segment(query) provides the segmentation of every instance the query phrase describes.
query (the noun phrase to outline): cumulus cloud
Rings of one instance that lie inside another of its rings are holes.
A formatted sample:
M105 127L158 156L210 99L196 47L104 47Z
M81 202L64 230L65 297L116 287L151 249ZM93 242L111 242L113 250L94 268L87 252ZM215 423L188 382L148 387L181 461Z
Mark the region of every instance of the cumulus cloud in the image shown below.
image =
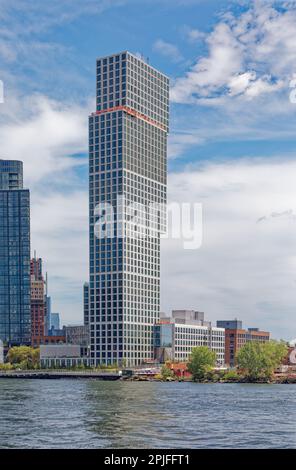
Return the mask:
M175 133L169 136L168 147L168 156L170 159L174 159L184 154L191 146L195 145L199 145L204 142L202 138L197 135L192 134L188 133Z
M171 95L172 101L186 103L194 101L196 94L200 96L207 96L212 92L224 85L227 79L241 69L242 64L242 60L240 44L233 36L229 25L222 23L216 26L215 31L206 39L210 49L210 56L201 58L184 77L178 79L172 89Z
M46 191L31 191L31 246L37 251L37 255L44 259L44 268L49 274L49 292L52 297L52 309L61 312L64 323L82 323L83 319L82 312L82 283L88 279L88 198L87 185L80 189L74 189L74 183L72 179L73 188L64 194L60 189L54 191L48 183Z
M29 186L45 178L66 170L78 164L79 159L72 156L87 151L87 119L88 111L91 107L91 103L83 107L75 104L67 104L54 101L40 95L22 98L22 107L16 103L13 110L11 100L3 106L3 112L0 116L0 131L1 151L2 155L9 159L23 159L26 172L26 181Z
M272 160L235 160L217 164L207 163L197 168L189 168L180 173L169 174L169 201L198 202L203 204L203 244L199 250L184 250L182 242L177 240L162 240L162 288L163 310L168 312L173 308L192 308L205 311L207 317L212 320L237 317L243 319L246 326L257 326L270 329L275 337L291 337L294 323L296 298L295 282L296 256L296 223L294 215L296 211L296 198L295 183L296 161L280 159ZM257 223L258 219L266 214L263 222Z
M206 35L205 33L196 28L192 28L188 26L184 26L182 29L183 33L189 42L194 44L195 43L204 39L205 39Z
M87 165L87 116L94 106L91 102L81 105L54 101L43 95L9 97L7 101L1 105L0 126L1 158L18 159L24 161L24 176L25 186L30 188L31 196L31 247L42 257L50 279L50 293L52 297L54 309L60 311L65 322L82 321L82 282L87 279L88 237L87 181L83 181L77 173Z
M177 46L174 45L161 39L158 39L154 44L153 46L154 50L169 58L170 59L175 62L180 62L178 61L182 60L182 56Z
M277 8L278 2L256 0L238 15L234 15L231 11L225 14L206 38L208 53L197 60L195 64L184 76L177 79L172 88L171 96L173 101L181 103L197 102L202 98L216 98L217 94L232 97L242 95L249 99L282 89L288 82L294 72L296 53L293 39L296 33L296 13L295 4L282 4Z
M172 82L171 95L172 101L177 103L178 115L173 115L173 128L193 136L200 136L205 144L221 143L221 148L215 156L219 158L221 150L225 156L223 144L234 145L241 140L240 154L245 142L253 143L266 140L266 150L274 151L269 142L284 141L290 147L295 138L295 116L294 83L296 56L292 43L296 33L296 2L278 2L261 0L253 2L241 2L243 8L235 9L232 3L227 13L220 15L219 20L205 39L208 51L202 53L185 74ZM184 149L183 156L179 151L179 155L184 157L189 145Z
M251 99L264 93L271 93L282 88L284 86L284 82L282 80L278 80L276 83L272 83L272 79L271 76L265 75L257 79L257 75L255 71L251 71L240 74L234 75L229 81L228 86L230 95L233 96L244 94L246 98Z

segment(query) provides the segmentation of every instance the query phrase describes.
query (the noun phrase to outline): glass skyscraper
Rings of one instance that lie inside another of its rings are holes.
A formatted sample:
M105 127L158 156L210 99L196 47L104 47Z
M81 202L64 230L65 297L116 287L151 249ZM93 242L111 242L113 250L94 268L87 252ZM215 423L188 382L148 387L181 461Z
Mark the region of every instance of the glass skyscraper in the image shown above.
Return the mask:
M29 190L23 189L23 162L0 160L0 338L4 343L12 345L30 344L30 318L31 314L30 307L30 197Z
M0 159L0 190L4 190L23 189L23 164L21 161L3 160Z
M90 252L89 315L91 341L91 360L93 364L117 364L137 365L153 359L153 325L158 321L160 313L160 235L165 229L165 218L158 209L153 212L154 221L153 230L149 231L146 225L148 208L166 203L167 165L167 142L169 111L169 79L141 59L127 52L97 59L97 87L96 112L89 117L89 186ZM108 210L98 211L96 206L110 203L115 213L111 227ZM124 204L119 203L118 195L124 198ZM135 217L139 222L136 227L132 224ZM103 213L106 223L100 226ZM98 223L102 230L98 236Z

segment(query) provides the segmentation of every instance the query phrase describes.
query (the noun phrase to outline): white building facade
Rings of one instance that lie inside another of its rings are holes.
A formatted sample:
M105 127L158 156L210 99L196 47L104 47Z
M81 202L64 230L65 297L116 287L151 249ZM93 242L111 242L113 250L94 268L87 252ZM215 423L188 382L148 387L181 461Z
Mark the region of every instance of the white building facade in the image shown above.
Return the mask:
M225 357L225 330L222 328L201 326L186 324L174 324L174 335L173 356L175 361L180 362L184 362L188 360L192 350L194 347L205 346L207 347L216 353L216 360L217 366L223 366Z
M164 317L154 327L154 337L155 357L159 362L163 363L167 360L179 362L187 362L194 347L205 346L216 353L216 364L218 368L224 366L225 360L225 328L212 327L210 322L204 320L204 314L199 312L184 310L173 311L172 317Z

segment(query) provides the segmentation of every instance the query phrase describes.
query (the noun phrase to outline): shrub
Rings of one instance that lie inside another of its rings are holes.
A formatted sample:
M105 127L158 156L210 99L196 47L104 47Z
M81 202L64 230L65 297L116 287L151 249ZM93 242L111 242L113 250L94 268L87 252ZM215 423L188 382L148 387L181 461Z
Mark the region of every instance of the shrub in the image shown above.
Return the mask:
M238 381L240 377L236 371L228 371L224 374L223 379L224 381L233 382L234 382Z

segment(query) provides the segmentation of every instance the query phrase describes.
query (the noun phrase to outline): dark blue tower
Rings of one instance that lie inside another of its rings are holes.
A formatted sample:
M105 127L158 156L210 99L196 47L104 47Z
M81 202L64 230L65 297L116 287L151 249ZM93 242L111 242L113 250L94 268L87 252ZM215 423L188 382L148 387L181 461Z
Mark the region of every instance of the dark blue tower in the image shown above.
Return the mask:
M30 307L30 195L29 190L23 188L23 164L19 161L12 161L0 160L0 340L9 345L30 344L30 320L31 316Z

